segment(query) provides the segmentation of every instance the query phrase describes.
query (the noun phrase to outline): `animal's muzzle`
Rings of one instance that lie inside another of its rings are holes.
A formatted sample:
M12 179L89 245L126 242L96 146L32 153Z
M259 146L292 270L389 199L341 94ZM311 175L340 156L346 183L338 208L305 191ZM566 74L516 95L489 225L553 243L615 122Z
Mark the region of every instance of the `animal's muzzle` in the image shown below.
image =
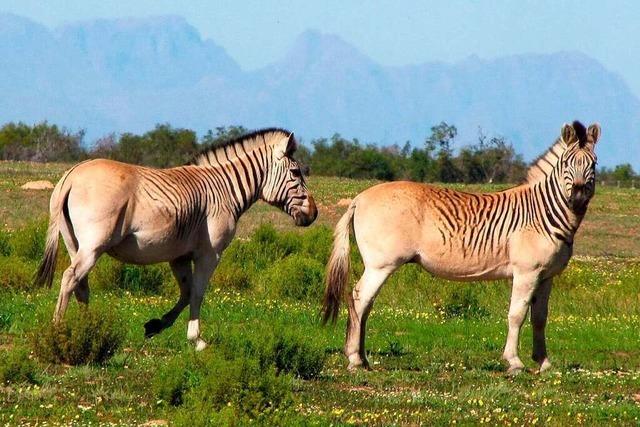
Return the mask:
M573 212L578 215L583 215L586 213L587 207L591 197L586 189L585 185L573 185L569 199L569 204Z
M293 215L295 222L296 226L308 226L314 222L317 217L318 213L316 205L313 198L310 194L306 199L304 203L299 206L295 211Z

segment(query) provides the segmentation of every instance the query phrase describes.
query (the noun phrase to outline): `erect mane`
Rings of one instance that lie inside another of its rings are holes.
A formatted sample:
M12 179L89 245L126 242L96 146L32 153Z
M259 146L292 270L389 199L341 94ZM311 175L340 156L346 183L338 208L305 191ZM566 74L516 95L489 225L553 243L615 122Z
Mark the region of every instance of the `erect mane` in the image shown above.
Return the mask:
M187 164L203 166L216 166L238 157L243 157L245 152L249 153L260 147L269 146L281 141L281 137L288 137L293 134L286 129L276 128L267 128L254 131L227 141L205 147Z
M582 123L578 121L573 121L572 125L576 133L580 149L581 148L583 148L588 141L587 129L586 128Z
M531 183L543 180L548 176L555 167L565 149L565 144L559 137L554 144L545 152L532 162L527 172L527 176L524 183Z
M525 183L532 183L546 179L546 178L556 166L561 156L566 149L566 145L560 136L549 149L532 162L527 172ZM572 126L576 135L580 148L584 147L588 140L587 130L583 124L578 121L573 121Z

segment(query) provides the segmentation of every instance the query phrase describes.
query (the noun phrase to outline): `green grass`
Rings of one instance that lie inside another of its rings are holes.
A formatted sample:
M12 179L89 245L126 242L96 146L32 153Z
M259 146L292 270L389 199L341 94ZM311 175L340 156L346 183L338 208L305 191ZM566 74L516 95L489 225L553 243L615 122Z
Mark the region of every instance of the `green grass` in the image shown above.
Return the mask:
M235 385L248 348L264 346L273 331L285 331L294 337L286 354L298 361L300 342L310 345L308 364L318 363L316 355L324 353L326 360L319 376L306 380L286 372L282 378L249 364L244 394L228 397L234 405L264 408L264 423L332 425L385 425L450 424L551 425L600 424L637 425L640 421L640 263L640 245L637 238L640 225L640 190L600 188L575 243L578 255L553 285L547 334L549 354L555 367L541 376L528 371L515 378L507 377L500 357L506 336L506 319L510 290L506 282L453 283L435 279L415 266L404 266L384 286L369 320L367 346L373 371L348 373L342 351L346 312L335 327L320 327L316 271L326 260L331 227L345 208L336 205L341 198L350 198L374 182L312 177L310 186L320 206L319 224L305 230L295 229L287 216L265 205L257 205L242 219L239 236L220 265L221 278L214 277L202 309L203 338L212 345L198 355L186 341L187 312L183 313L173 326L151 340L143 339L143 323L166 312L175 302L178 290L164 267L160 270L126 270L105 258L92 277L92 304L108 308L124 338L121 346L107 364L71 366L44 362L34 353L33 336L46 330L57 296L59 273L52 289L29 289L25 272L36 267L32 252L38 247L39 219L46 214L48 192L25 192L19 188L23 181L46 178L56 180L65 166L46 165L35 172L24 164L0 163L0 205L5 223L5 250L0 261L0 338L0 375L0 424L137 424L160 418L181 424L188 421L190 409L221 422L240 419L220 409L220 403L202 402L200 394L219 393L221 380ZM177 406L169 404L161 385L175 380L174 365L184 370L190 388L188 402ZM531 360L531 328L526 324L521 335L520 356L531 371L536 367ZM305 259L306 270L292 286L277 275L288 274L295 259ZM276 410L262 396L285 401ZM73 318L80 309L72 300L69 313ZM266 228L257 227L272 222L278 233ZM291 392L290 398L282 394L283 383ZM498 188L482 186L464 189L483 190ZM236 372L222 378L221 369ZM356 275L362 269L354 257Z

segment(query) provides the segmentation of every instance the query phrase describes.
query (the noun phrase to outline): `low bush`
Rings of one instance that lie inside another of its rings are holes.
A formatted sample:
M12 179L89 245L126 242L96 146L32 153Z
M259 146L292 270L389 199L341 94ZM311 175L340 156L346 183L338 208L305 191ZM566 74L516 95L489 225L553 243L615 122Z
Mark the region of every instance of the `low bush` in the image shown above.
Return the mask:
M76 310L70 309L65 318L59 324L54 324L43 319L38 323L47 325L33 332L34 351L37 357L43 361L51 363L75 365L90 364L103 364L111 358L120 346L123 340L123 332L117 328L120 324L115 313L112 311L94 304L90 307L80 306Z
M171 271L167 264L160 264L145 266L132 265L123 263L107 256L103 256L95 267L95 272L90 280L91 286L100 289L108 289L112 290L116 289L130 292L135 294L150 295L163 293L174 281Z
M160 370L154 381L154 390L157 397L168 404L181 407L175 419L176 425L243 425L252 420L268 420L276 411L287 409L292 401L291 378L286 375L278 375L272 364L263 364L255 357L244 355L228 358L223 353L215 352L181 354Z
M28 260L40 261L43 256L46 238L46 233L48 225L47 219L45 218L39 220L35 220L28 223L21 229L12 233L10 239L11 253Z
M294 254L276 262L269 268L262 273L259 279L262 288L265 293L277 297L282 297L297 300L311 300L316 301L320 299L323 293L324 288L323 284L324 270L324 265L315 259L311 259L301 254Z
M482 318L488 316L489 311L481 305L478 297L474 291L471 285L462 285L453 289L442 305L438 307L446 318L460 318L467 319Z
M12 249L10 241L10 235L7 231L0 229L0 256L2 256L7 257L11 255L12 251Z
M285 372L306 380L316 378L320 375L326 361L326 354L323 348L316 344L312 341L298 334L290 333L286 333L279 331L275 333L271 343L271 349L273 356L274 363L278 372Z
M9 290L13 291L22 290L28 290L32 288L33 284L33 276L36 268L35 264L30 263L23 259L15 256L6 257L4 256L0 256L0 290Z
M264 423L271 425L299 421L295 413L291 412L293 377L308 379L317 377L323 368L326 358L324 350L301 335L278 328L274 330L265 328L251 331L249 336L238 331L219 331L211 343L215 350L198 353L190 352L176 356L161 368L153 381L153 390L158 399L167 404L181 407L175 420L176 425L244 425L250 422Z
M224 289L246 290L252 287L251 278L247 271L239 265L231 261L226 261L230 258L223 257L221 263L216 269L212 277L212 285L217 288Z
M301 236L301 252L325 265L328 261L331 251L333 243L333 231L329 228L325 226L317 226L311 228L303 233Z
M34 384L38 384L36 370L36 365L29 355L27 351L23 349L13 349L13 350L0 353L0 383L19 383L26 382Z
M153 390L158 399L172 406L181 406L184 402L184 395L186 391L196 386L201 375L201 370L194 355L190 354L188 355L181 355L172 359L167 363L162 365L152 384Z
M241 357L231 360L227 360L220 357L210 357L206 367L207 373L196 388L190 389L185 396L185 404L194 412L201 412L205 413L219 410L225 407L231 406L238 416L247 416L251 418L256 418L271 410L287 405L291 401L290 378L284 375L277 375L272 366L263 366L255 359L247 357Z
M322 346L294 331L286 330L283 325L269 328L258 328L249 336L238 333L218 333L213 343L217 351L225 357L231 359L240 355L256 359L260 362L261 366L274 366L278 373L292 374L296 377L304 379L310 379L318 377L323 368L326 361L326 354Z

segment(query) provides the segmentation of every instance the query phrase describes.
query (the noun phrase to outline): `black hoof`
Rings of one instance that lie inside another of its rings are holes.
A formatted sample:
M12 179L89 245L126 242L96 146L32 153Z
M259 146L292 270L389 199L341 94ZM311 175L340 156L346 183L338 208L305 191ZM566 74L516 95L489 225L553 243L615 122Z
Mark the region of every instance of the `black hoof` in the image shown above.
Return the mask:
M164 325L162 321L161 320L156 318L157 319L152 319L147 322L144 324L145 332L145 338L149 338L157 334L162 331Z

